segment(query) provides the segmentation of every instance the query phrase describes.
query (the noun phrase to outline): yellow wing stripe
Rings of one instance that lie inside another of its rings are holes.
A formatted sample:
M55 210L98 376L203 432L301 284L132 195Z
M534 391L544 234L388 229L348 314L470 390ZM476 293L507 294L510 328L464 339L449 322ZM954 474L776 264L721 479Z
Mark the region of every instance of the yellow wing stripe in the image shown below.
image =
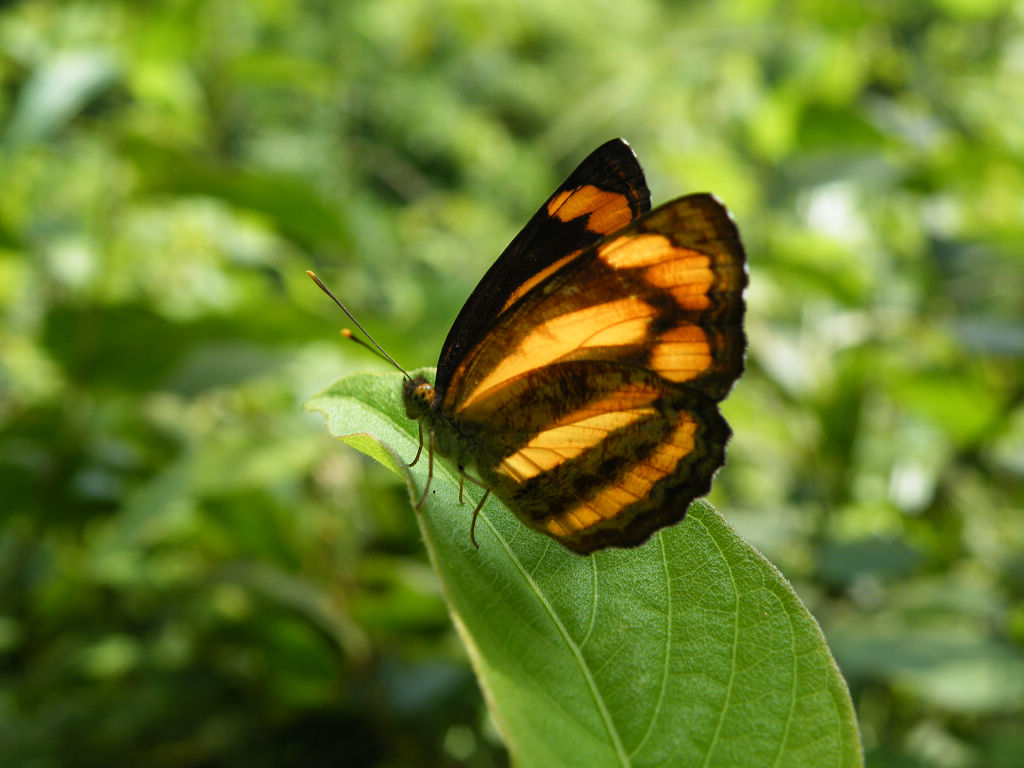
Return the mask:
M536 285L546 278L560 269L566 264L577 257L581 251L577 250L557 260L547 267L539 271L527 279L514 290L506 301L502 308L502 312L515 303L524 295Z
M692 251L677 248L677 257L646 269L643 273L645 280L655 286L667 289L681 308L687 311L703 311L711 306L710 290L716 279L708 257Z
M711 344L704 330L694 325L682 325L666 330L654 340L647 338L650 326L657 313L653 307L637 299L626 299L594 306L558 316L541 324L529 334L485 377L469 393L461 408L470 409L493 388L512 378L543 367L583 349L592 348L650 345L649 366L669 381L682 382L693 380L709 369L713 363Z
M633 215L628 203L621 194L604 190L592 185L585 185L572 190L564 190L549 201L547 208L548 215L561 221L568 222L588 215L586 227L590 231L602 234L609 234L626 226L632 220Z
M553 518L545 523L544 527L548 533L556 537L563 537L568 535L572 529L566 528L561 521L560 523L561 518Z
M668 330L659 337L658 342L652 349L649 364L658 374L671 381L684 382L696 378L713 365L711 346L707 334L700 327L687 325Z
M665 236L652 234L618 236L601 245L598 249L598 257L613 268L629 269L653 266L671 257L671 254L679 249Z
M644 461L636 463L620 478L611 484L600 487L595 492L561 514L545 522L544 526L549 533L556 536L572 535L604 520L612 520L628 506L648 497L654 485L660 480L673 474L680 461L694 450L698 425L690 415L682 413L682 418L670 434Z
M552 470L567 460L580 455L585 451L599 444L614 430L627 427L643 417L655 415L656 411L652 407L627 411L615 410L584 417L578 411L564 418L555 426L541 432L515 453L508 457L497 467L497 471L521 483L544 472ZM591 405L585 411L594 410Z
M705 254L678 246L665 236L650 234L613 239L598 249L598 257L613 268L632 269L643 268L643 277L651 285L668 290L682 309L689 311L702 311L710 306L709 291L715 280L710 258Z
M462 409L471 408L474 402L491 388L529 371L544 367L561 358L587 347L614 346L644 343L650 321L656 314L656 310L648 304L634 297L603 303L555 316L539 324L513 349L508 351L498 364L468 393L461 405Z

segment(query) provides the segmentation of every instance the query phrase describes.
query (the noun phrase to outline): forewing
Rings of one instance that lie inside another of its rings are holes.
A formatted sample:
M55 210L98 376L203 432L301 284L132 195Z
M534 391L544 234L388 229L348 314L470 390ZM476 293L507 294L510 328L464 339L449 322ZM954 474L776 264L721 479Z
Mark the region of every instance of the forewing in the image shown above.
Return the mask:
M443 346L438 365L436 385L438 392L444 392L465 351L476 346L494 325L499 317L508 312L534 286L604 237L627 226L633 219L650 210L650 196L641 167L629 145L621 139L614 139L599 147L584 160L541 207L486 273L457 316Z

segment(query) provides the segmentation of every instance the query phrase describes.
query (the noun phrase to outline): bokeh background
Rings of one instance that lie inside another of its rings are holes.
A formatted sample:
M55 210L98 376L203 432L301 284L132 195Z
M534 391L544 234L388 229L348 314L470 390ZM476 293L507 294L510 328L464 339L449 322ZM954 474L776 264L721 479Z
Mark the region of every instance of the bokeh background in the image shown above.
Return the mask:
M791 579L820 622L853 692L869 766L1020 766L1024 740L1024 5L1004 0L655 2L462 0L65 2L39 0L0 6L0 765L501 766L508 762L450 623L403 488L391 474L327 437L320 418L300 410L305 399L346 372L385 367L336 333L347 322L302 273L313 266L405 366L432 364L455 313L492 260L573 165L606 138L626 136L644 163L656 204L689 191L715 191L735 213L750 252L749 369L723 408L736 433L711 501Z

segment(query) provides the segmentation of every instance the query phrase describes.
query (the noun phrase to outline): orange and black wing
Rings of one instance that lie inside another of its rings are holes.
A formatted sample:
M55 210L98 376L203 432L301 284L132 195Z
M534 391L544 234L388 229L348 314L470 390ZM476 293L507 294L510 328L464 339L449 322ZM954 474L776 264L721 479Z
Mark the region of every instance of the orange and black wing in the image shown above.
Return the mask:
M708 492L713 474L724 461L724 446L731 432L716 407L743 370L745 258L737 231L725 208L713 196L700 194L679 198L642 217L546 276L496 319L483 340L466 352L441 395L440 408L475 450L481 479L527 523L581 554L606 546L629 546L641 543L654 531L682 518L690 501Z
M488 333L496 321L536 284L593 244L628 225L634 219L650 210L650 195L642 169L630 146L621 139L614 139L597 148L564 181L507 247L484 276L459 313L443 345L438 365L436 387L439 392L444 392L453 373L466 351L476 346Z

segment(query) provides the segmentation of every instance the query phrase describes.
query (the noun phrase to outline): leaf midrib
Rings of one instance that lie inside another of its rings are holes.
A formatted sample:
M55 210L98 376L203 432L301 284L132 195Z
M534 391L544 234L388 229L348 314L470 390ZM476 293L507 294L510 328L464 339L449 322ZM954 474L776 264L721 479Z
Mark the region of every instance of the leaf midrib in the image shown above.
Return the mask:
M726 688L726 694L713 735L702 765L707 766L717 746L726 714L728 710L735 685L740 627L740 604L740 595L735 574L718 539L704 526L709 539L713 542L726 567L732 585L735 598L733 609L734 623L732 650L729 679Z
M673 617L672 608L671 574L663 538L658 535L657 540L659 544L662 561L665 571L666 601L666 633L665 652L663 662L662 680L659 691L658 699L647 728L637 745L630 754L630 758L639 753L649 739L653 731L659 716L668 684L668 680L672 642L672 621Z
M630 758L626 753L616 727L579 645L573 640L566 627L543 591L509 546L505 539L492 524L487 515L481 511L481 516L512 562L549 616L578 666L597 707L599 714L608 734L620 764L627 768L631 765Z
M619 762L625 768L631 767L631 762L606 704L580 647L572 638L565 625L539 585L506 540L492 523L486 511L480 510L480 518L498 541L510 560L549 616L570 653L579 668L593 699ZM435 462L435 482L438 468L454 483L457 479L446 463ZM412 476L407 467L407 476L411 484ZM414 487L411 492L415 495Z

